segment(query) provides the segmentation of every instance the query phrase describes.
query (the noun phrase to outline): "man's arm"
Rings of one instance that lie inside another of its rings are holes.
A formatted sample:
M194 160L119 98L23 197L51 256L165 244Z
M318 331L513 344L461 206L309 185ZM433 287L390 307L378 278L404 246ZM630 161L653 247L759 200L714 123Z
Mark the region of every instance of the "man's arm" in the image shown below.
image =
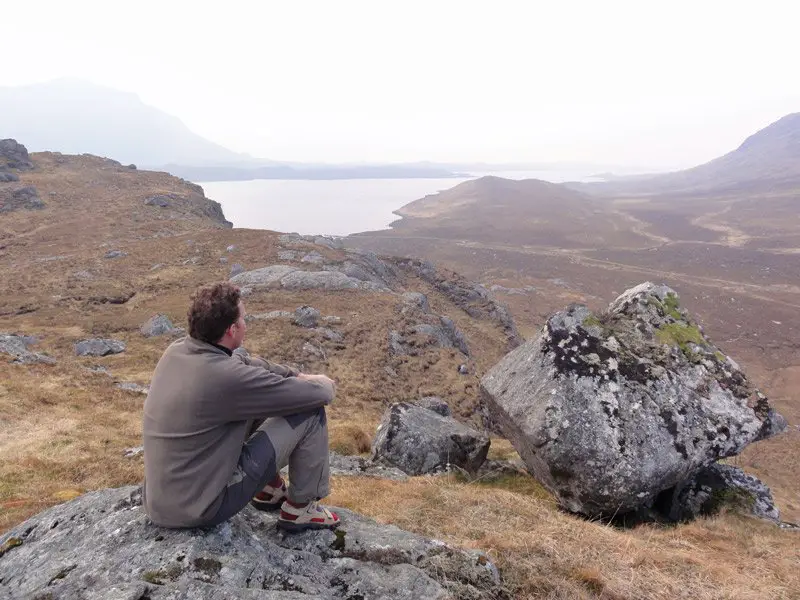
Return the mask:
M335 388L332 380L324 376L311 376L305 375L284 377L259 366L249 365L236 361L232 361L221 390L227 399L223 409L230 420L245 420L286 415L316 409L331 403L335 394Z
M299 371L288 366L271 362L261 357L257 356L245 355L239 352L234 352L233 357L236 358L245 365L260 367L272 373L274 373L282 377L293 377L298 375Z

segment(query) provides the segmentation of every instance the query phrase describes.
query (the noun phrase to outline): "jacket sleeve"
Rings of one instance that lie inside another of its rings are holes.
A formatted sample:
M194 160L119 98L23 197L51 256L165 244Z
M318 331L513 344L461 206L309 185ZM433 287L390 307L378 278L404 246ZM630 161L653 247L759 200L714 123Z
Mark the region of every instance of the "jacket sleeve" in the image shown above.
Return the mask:
M259 356L252 356L246 357L240 354L236 353L234 355L238 360L247 365L259 367L283 377L296 377L300 372L290 367L276 363L271 362Z
M334 392L333 387L320 382L303 380L292 376L285 377L267 370L260 366L246 365L238 361L229 361L229 367L222 390L227 399L224 405L227 413L225 417L230 420L245 420L281 416L316 409L328 404L333 400Z

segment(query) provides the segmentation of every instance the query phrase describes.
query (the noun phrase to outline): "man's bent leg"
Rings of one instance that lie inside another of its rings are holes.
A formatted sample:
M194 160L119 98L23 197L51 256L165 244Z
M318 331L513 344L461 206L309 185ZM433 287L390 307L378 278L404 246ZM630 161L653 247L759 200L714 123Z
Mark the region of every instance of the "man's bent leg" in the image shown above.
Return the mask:
M292 503L303 504L327 496L329 492L329 447L327 421L325 408L292 415L282 418L268 419L259 430L265 431L276 449L278 471L288 464L290 484L288 491L288 498Z
M234 474L223 494L223 501L217 513L208 525L216 525L242 510L265 485L274 479L282 468L289 464L291 481L289 500L303 502L326 496L329 492L329 463L327 421L324 408L315 410L282 417L275 417L265 420L244 445Z

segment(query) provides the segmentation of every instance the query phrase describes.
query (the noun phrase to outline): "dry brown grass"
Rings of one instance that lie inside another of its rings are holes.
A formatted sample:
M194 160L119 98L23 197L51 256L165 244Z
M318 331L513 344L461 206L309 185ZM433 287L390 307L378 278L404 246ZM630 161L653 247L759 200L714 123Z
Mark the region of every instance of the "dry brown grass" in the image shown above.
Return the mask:
M769 524L731 514L676 527L643 526L626 531L559 512L551 499L531 489L526 492L512 491L496 486L469 484L445 477L422 477L403 483L365 479L336 483L331 501L400 527L466 547L484 549L499 564L514 598L585 599L592 598L633 599L788 599L800 597L800 546L797 533L780 530Z

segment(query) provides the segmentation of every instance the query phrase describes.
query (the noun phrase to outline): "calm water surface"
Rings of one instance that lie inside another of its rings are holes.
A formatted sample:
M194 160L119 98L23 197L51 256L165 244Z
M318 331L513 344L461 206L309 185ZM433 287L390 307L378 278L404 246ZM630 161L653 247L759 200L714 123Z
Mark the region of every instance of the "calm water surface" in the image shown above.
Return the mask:
M220 202L227 219L238 228L266 229L284 232L297 232L301 234L322 234L345 235L358 232L385 229L399 217L391 213L407 203L489 173L481 173L469 178L431 179L294 180L263 180L224 182L205 182L201 184L209 198ZM533 177L555 182L588 180L587 174L559 171L555 172L514 172L492 173L507 178L520 179Z

